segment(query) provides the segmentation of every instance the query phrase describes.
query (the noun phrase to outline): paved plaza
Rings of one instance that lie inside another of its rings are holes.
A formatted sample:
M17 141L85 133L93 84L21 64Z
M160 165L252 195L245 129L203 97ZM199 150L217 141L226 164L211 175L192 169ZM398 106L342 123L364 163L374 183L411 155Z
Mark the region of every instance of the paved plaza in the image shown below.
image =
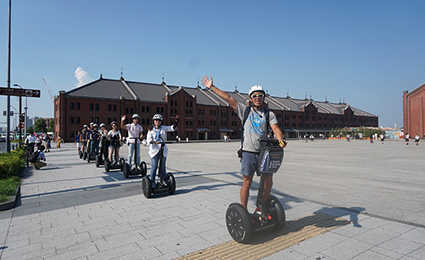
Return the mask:
M71 144L67 144L46 154L48 166L38 171L28 167L22 184L20 204L14 209L0 212L0 259L175 259L228 242L232 240L226 229L224 216L229 203L239 202L239 189L242 181L239 171L240 164L235 154L239 144L235 142L221 143L191 143L169 144L168 171L175 175L177 184L176 194L171 196L157 196L148 200L141 193L141 177L124 178L121 172L115 171L107 172L91 163L78 159L75 147ZM425 197L423 193L425 186L424 168L425 142L416 147L413 143L407 146L401 141L376 142L331 140L310 142L292 140L285 150L285 163L275 175L273 194L278 197L286 211L288 224L313 215L325 214L346 220L344 225L335 225L328 231L314 236L302 238L299 242L265 257L265 259L337 260L344 259L425 259ZM257 182L251 191L250 211L254 208ZM142 147L142 159L147 160L147 147ZM128 147L124 146L120 153L126 157Z

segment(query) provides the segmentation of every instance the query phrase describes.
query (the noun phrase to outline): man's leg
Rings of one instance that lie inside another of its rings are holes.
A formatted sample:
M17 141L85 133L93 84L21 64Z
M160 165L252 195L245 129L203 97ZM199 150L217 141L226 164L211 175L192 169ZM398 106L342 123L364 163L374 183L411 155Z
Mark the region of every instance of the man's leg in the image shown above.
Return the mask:
M130 143L129 146L128 160L128 164L129 164L131 170L133 160L132 156L133 157L134 148L135 144L134 143Z
M267 175L265 178L264 188L263 199L264 202L267 202L268 199L271 192L271 191L273 184L273 175Z
M246 209L249 197L249 193L252 182L253 176L243 176L243 183L240 191L241 203Z

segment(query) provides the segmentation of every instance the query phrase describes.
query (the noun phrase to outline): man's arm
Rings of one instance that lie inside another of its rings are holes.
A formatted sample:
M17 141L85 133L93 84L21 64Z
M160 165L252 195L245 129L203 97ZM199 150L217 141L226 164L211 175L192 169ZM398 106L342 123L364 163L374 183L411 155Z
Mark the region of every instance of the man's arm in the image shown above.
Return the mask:
M203 85L207 88L209 89L228 102L235 111L237 110L237 101L228 94L220 89L213 85L213 80L211 76L210 80L206 75L201 79Z
M279 145L283 148L285 148L287 144L288 143L284 140L282 131L281 130L278 125L279 124L273 124L272 126L271 124L271 129L272 129L276 139L279 140Z
M127 128L124 124L125 118L126 120L126 115L123 115L121 119L121 128L123 129L127 129Z

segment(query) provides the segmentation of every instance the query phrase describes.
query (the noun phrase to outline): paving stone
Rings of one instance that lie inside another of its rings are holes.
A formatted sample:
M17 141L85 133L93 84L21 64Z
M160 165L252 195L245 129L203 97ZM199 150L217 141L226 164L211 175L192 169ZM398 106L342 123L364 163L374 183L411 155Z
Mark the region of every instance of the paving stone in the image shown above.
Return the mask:
M360 254L353 258L350 259L354 260L389 260L389 257L372 251L367 251Z
M333 258L340 260L350 259L364 252L373 247L373 246L366 243L361 242L354 239L347 239L321 252L322 253Z
M295 260L306 259L307 256L300 253L293 249L288 248L286 249L281 251L264 258L262 259L267 260L283 260L281 259L290 260ZM327 260L329 260L328 258Z
M394 251L390 250L387 249L379 246L375 246L369 251L375 252L382 255L387 256L389 258L399 259L404 256L403 255Z
M312 256L317 253L322 251L335 245L346 239L345 237L329 232L322 234L314 237L295 245L290 247L290 249L292 249L306 256Z
M408 254L407 256L410 257L420 260L424 259L425 257L425 246L422 247Z
M423 245L425 245L425 228L424 228L417 227L401 235L400 237L404 239L408 239L417 243L419 243Z
M394 251L403 255L409 254L410 253L418 249L424 245L412 241L407 239L404 239L400 237L395 237L397 238L392 239L381 244L379 246L386 249Z
M384 242L394 238L400 236L400 234L380 228L376 228L365 232L354 237L356 239L360 241L368 243L372 245L378 245Z
M140 247L135 243L130 243L132 244L128 244L108 250L104 251L91 255L87 256L89 260L103 260L116 259L119 257L131 254L136 252L140 254L141 254L142 251Z

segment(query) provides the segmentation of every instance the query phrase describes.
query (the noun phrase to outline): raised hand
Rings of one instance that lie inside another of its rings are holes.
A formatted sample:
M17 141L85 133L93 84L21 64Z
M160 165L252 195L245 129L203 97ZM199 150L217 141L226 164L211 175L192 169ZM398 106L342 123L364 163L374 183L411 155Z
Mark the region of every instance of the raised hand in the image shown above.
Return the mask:
M210 80L205 74L201 80L203 85L207 88L210 89L213 85L213 79L211 76Z
M122 121L125 121L126 119L126 115L123 115L121 118Z

